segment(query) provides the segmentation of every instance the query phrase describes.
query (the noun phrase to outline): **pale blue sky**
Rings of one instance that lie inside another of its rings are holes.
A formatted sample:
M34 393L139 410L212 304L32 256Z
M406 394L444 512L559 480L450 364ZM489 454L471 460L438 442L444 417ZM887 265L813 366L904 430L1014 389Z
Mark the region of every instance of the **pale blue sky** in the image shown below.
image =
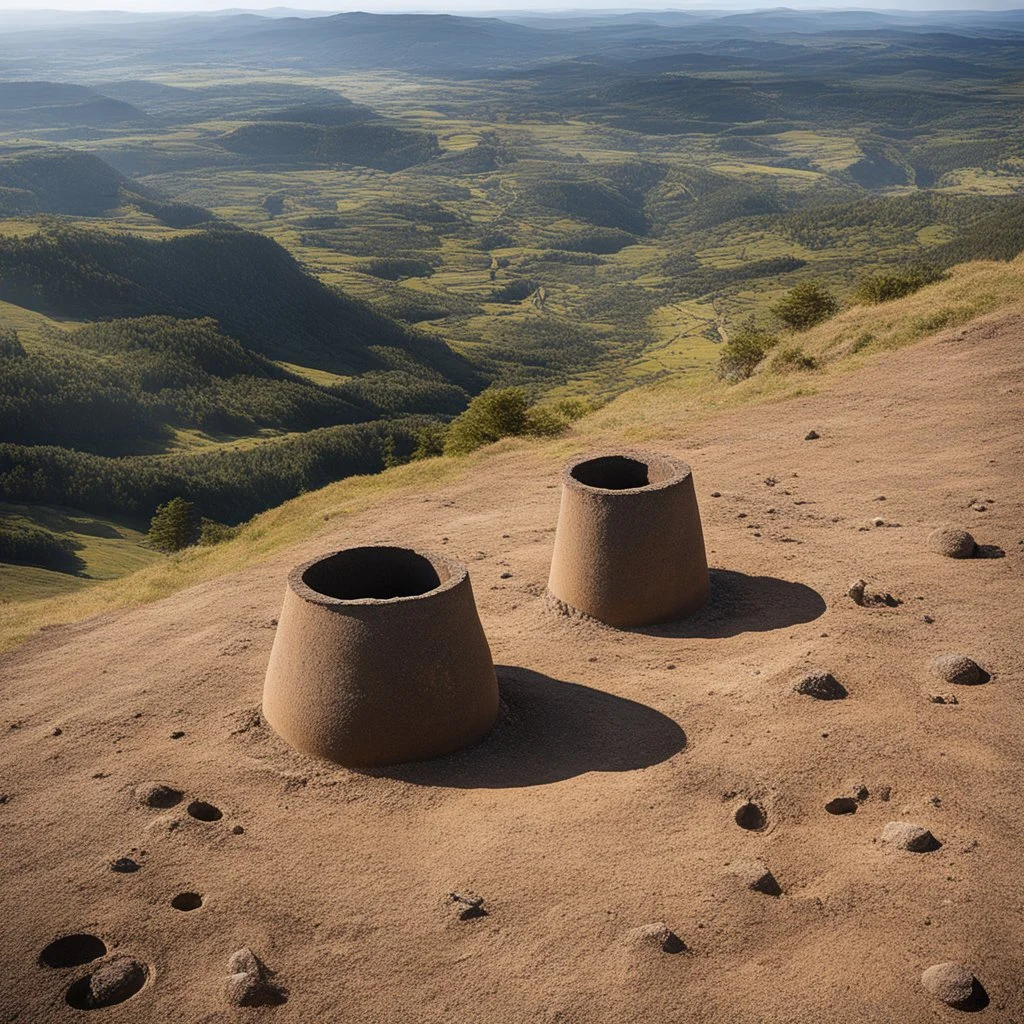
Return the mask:
M352 6L341 5L335 0L303 0L294 5L306 11L320 10L332 13L347 10L387 12L402 11L420 11L462 13L479 13L536 10L565 10L569 8L579 11L620 10L707 10L711 9L748 10L757 8L787 6L793 8L899 10L1011 10L1024 6L1024 0L875 0L869 3L821 3L814 0L748 0L683 3L647 2L624 6L621 0L592 0L586 3L566 4L565 0L468 0L360 0ZM0 11L13 13L20 11L62 10L80 12L104 10L167 12L216 11L229 6L222 0L118 0L114 3L99 3L95 0L0 0ZM236 7L251 10L282 7L280 0L244 0ZM0 18L0 32L5 27Z

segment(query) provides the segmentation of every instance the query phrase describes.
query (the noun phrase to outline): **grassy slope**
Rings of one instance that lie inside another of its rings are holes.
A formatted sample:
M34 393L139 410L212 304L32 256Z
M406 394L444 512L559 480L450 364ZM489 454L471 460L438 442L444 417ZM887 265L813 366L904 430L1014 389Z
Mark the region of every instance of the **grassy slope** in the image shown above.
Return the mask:
M107 581L123 577L163 559L159 553L143 545L144 534L121 523L72 510L42 505L28 505L0 502L0 518L14 522L23 521L42 528L60 537L68 538L78 545L75 553L84 564L77 575L33 566L0 563L0 589L4 602L20 602L51 598L86 588L98 581Z
M529 445L554 465L572 450L597 440L635 442L668 435L682 436L693 423L714 415L717 410L744 404L784 399L828 387L833 376L853 370L886 349L898 347L992 311L1024 308L1024 256L1010 263L972 263L955 268L949 278L902 300L876 307L853 306L834 319L792 340L821 362L817 371L777 372L769 366L741 385L726 385L709 372L680 375L655 386L633 389L577 425L569 436L546 442L506 441L500 446ZM44 625L75 621L89 615L156 600L185 587L240 568L322 529L325 520L354 512L398 494L426 490L467 471L492 457L487 448L467 459L440 458L403 466L376 476L352 478L302 496L252 519L234 540L213 548L191 549L123 578L52 599L0 606L0 650L16 645Z

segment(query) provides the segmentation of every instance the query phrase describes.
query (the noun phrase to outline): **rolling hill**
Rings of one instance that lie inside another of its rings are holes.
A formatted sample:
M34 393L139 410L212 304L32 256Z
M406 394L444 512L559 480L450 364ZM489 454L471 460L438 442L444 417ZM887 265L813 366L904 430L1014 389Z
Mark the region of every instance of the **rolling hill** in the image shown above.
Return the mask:
M74 319L167 315L178 317L213 317L226 333L254 351L273 358L344 373L426 367L457 383L471 385L476 377L471 367L441 342L416 335L360 303L331 290L303 271L294 258L268 237L224 225L163 239L62 227L23 237L0 237L0 298L27 308Z

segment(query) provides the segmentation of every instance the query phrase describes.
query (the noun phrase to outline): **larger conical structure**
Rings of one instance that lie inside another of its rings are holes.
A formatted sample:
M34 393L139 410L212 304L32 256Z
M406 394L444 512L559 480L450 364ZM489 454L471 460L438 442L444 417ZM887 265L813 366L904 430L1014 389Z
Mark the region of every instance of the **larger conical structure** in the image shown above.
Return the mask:
M494 725L498 712L498 688L490 651L478 617L467 569L452 559L399 547L375 546L343 550L296 567L288 576L287 589L266 676L263 706L269 725L298 750L353 767L377 766L441 756L478 741Z
M681 619L699 609L709 597L709 577L699 511L689 465L668 456L625 450L589 454L566 465L562 475L562 495L548 590L560 603L622 629Z

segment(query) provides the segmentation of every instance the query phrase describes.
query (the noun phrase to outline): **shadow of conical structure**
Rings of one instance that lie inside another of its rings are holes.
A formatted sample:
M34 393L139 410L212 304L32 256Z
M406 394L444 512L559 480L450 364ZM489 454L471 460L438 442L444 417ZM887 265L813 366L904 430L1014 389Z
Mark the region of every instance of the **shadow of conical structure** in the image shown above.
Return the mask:
M549 582L550 593L563 604L618 628L631 628L680 619L698 610L709 597L709 576L699 512L689 465L667 456L626 450L589 455L569 463L562 473L562 495Z
M398 547L378 546L346 549L299 566L291 571L266 677L263 707L268 723L286 740L301 751L353 767L381 766L445 755L480 740L497 721L498 689L490 651L478 617L467 569L451 559Z

